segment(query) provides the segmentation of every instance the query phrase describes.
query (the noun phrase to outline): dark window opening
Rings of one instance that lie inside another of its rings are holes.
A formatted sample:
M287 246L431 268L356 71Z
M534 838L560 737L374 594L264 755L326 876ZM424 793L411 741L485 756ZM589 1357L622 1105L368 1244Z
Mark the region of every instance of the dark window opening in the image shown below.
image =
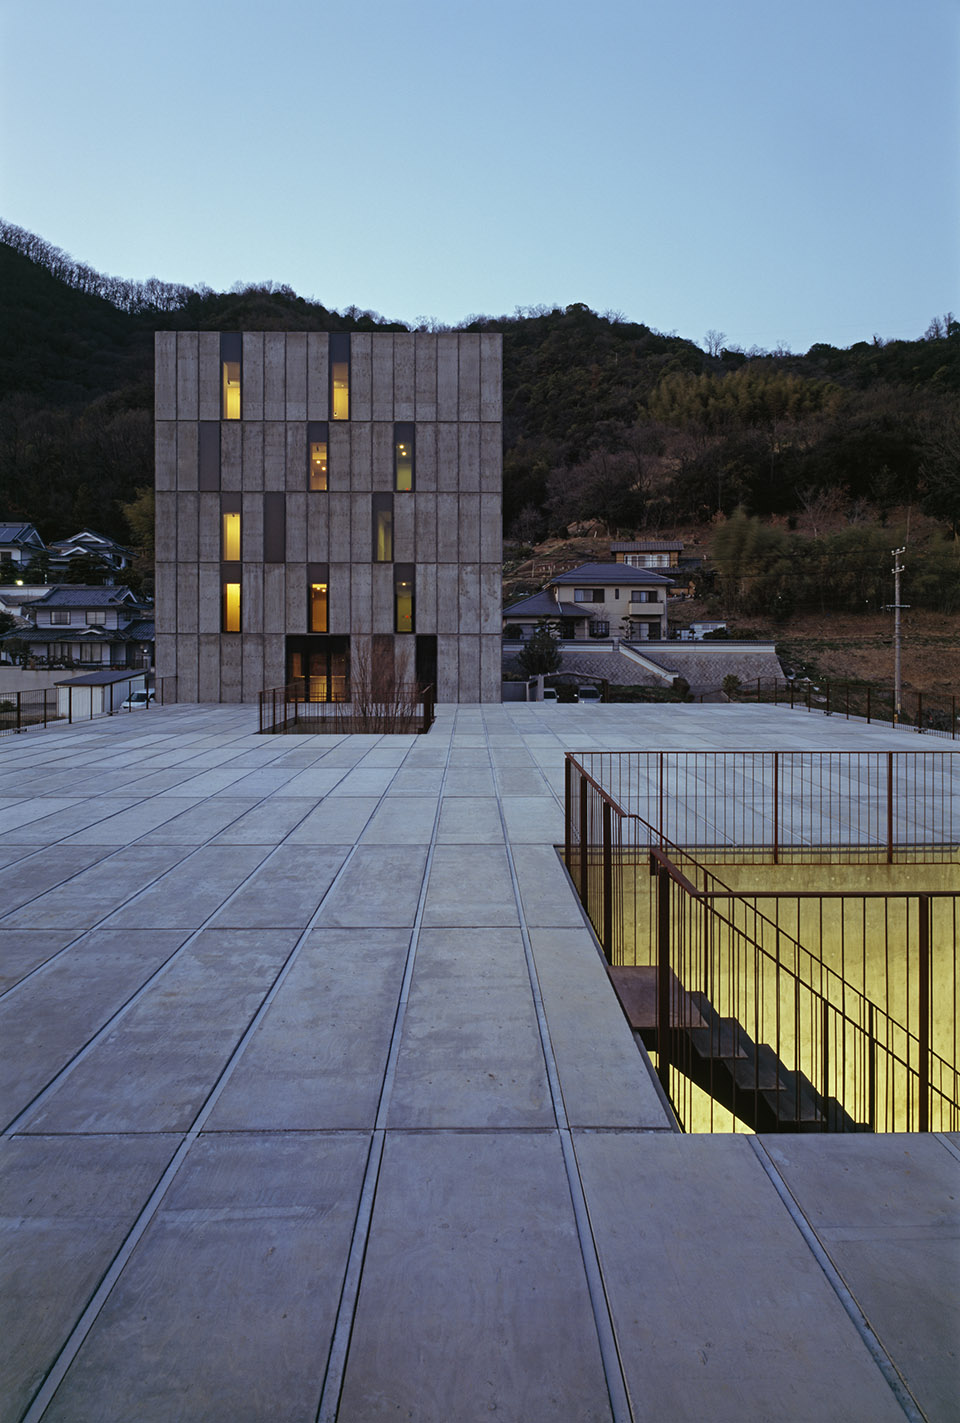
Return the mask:
M198 486L201 491L214 492L220 490L221 434L219 422L209 421L200 421L198 435Z
M438 673L437 656L437 636L433 634L417 634L415 645L415 677L419 691L431 686L436 690Z
M415 427L413 422L399 422L394 425L394 486L397 491L405 492L415 490Z
M225 420L239 420L241 416L242 338L241 333L222 333L220 339L221 383L221 418Z
M347 701L350 695L350 640L348 636L301 635L286 637L286 683L300 694L316 701Z

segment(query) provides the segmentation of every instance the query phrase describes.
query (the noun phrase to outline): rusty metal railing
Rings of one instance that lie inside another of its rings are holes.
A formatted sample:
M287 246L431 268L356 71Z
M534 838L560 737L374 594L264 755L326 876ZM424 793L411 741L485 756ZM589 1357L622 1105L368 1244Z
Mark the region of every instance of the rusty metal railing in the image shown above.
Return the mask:
M312 679L308 682L302 680L282 687L267 689L259 693L259 729L261 733L284 733L294 732L340 734L425 734L435 721L436 705L435 686L422 688L405 684L388 699L380 701L368 700L362 707L341 699L329 700L326 687L320 689L310 684L321 679Z
M753 766L754 785L739 788L748 806L761 793L769 811L774 773L787 787L806 787L807 812L781 824L824 835L824 843L785 844L767 815L767 837L742 854L729 837L730 828L756 824L754 815L734 814L706 844L679 845L664 828L717 826L712 810L733 785L727 768L699 756L695 781L669 772L652 787L606 752L567 756L565 858L634 1026L655 1056L658 1073L683 1125L692 1130L869 1131L960 1129L960 1021L957 970L960 911L951 810L942 805L924 828L917 814L953 792L952 765L932 768L910 754L881 784L882 836L859 843L877 817L849 814L861 772L868 796L876 791L875 765L856 756L791 767L785 753ZM658 820L650 822L624 801L657 806ZM677 810L671 796L681 785L688 803ZM621 774L614 787L599 778L613 769ZM899 788L890 817L887 784ZM815 768L823 771L826 785L815 787Z

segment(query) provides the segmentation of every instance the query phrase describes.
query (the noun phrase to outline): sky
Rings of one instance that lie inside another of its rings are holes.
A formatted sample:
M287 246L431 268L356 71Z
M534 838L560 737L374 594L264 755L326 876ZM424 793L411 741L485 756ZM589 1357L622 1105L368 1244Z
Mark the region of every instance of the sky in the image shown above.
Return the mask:
M709 329L748 349L921 336L933 316L960 309L960 0L538 0L339 0L163 0L0 0L0 214L104 273L214 287L271 280L340 310L352 304L398 320L459 323L469 316L580 302L700 342Z

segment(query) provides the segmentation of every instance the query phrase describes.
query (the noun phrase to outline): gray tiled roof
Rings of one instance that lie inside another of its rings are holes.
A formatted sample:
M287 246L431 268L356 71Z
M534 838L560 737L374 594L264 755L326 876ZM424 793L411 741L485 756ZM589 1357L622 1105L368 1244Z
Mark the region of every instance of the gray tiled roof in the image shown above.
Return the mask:
M538 617L584 617L589 616L585 610L574 605L557 603L546 590L517 601L503 609L503 616Z
M112 606L135 601L129 589L123 586L54 585L45 596L30 603L31 608L67 607L78 608Z
M550 586L586 585L639 584L672 586L673 580L650 569L638 568L623 564L590 562L550 579Z
M122 630L125 638L143 641L153 640L155 635L155 624L153 620L144 619L129 623Z
M27 544L35 547L42 548L43 544L35 528L30 522L2 521L0 525L0 544Z
M612 542L610 548L613 553L621 552L625 553L638 552L661 552L682 551L684 545L682 540L635 540L634 541Z

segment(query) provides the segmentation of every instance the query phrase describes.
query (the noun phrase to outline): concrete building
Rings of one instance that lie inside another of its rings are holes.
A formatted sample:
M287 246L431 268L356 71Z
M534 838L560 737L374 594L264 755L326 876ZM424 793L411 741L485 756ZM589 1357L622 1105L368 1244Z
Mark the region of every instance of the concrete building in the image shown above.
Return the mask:
M390 667L401 679L435 684L440 702L497 702L500 691L501 464L501 339L498 334L159 332L156 338L156 580L158 677L176 677L177 699L184 702L250 702L262 689L304 679L321 699L350 700L351 667Z

